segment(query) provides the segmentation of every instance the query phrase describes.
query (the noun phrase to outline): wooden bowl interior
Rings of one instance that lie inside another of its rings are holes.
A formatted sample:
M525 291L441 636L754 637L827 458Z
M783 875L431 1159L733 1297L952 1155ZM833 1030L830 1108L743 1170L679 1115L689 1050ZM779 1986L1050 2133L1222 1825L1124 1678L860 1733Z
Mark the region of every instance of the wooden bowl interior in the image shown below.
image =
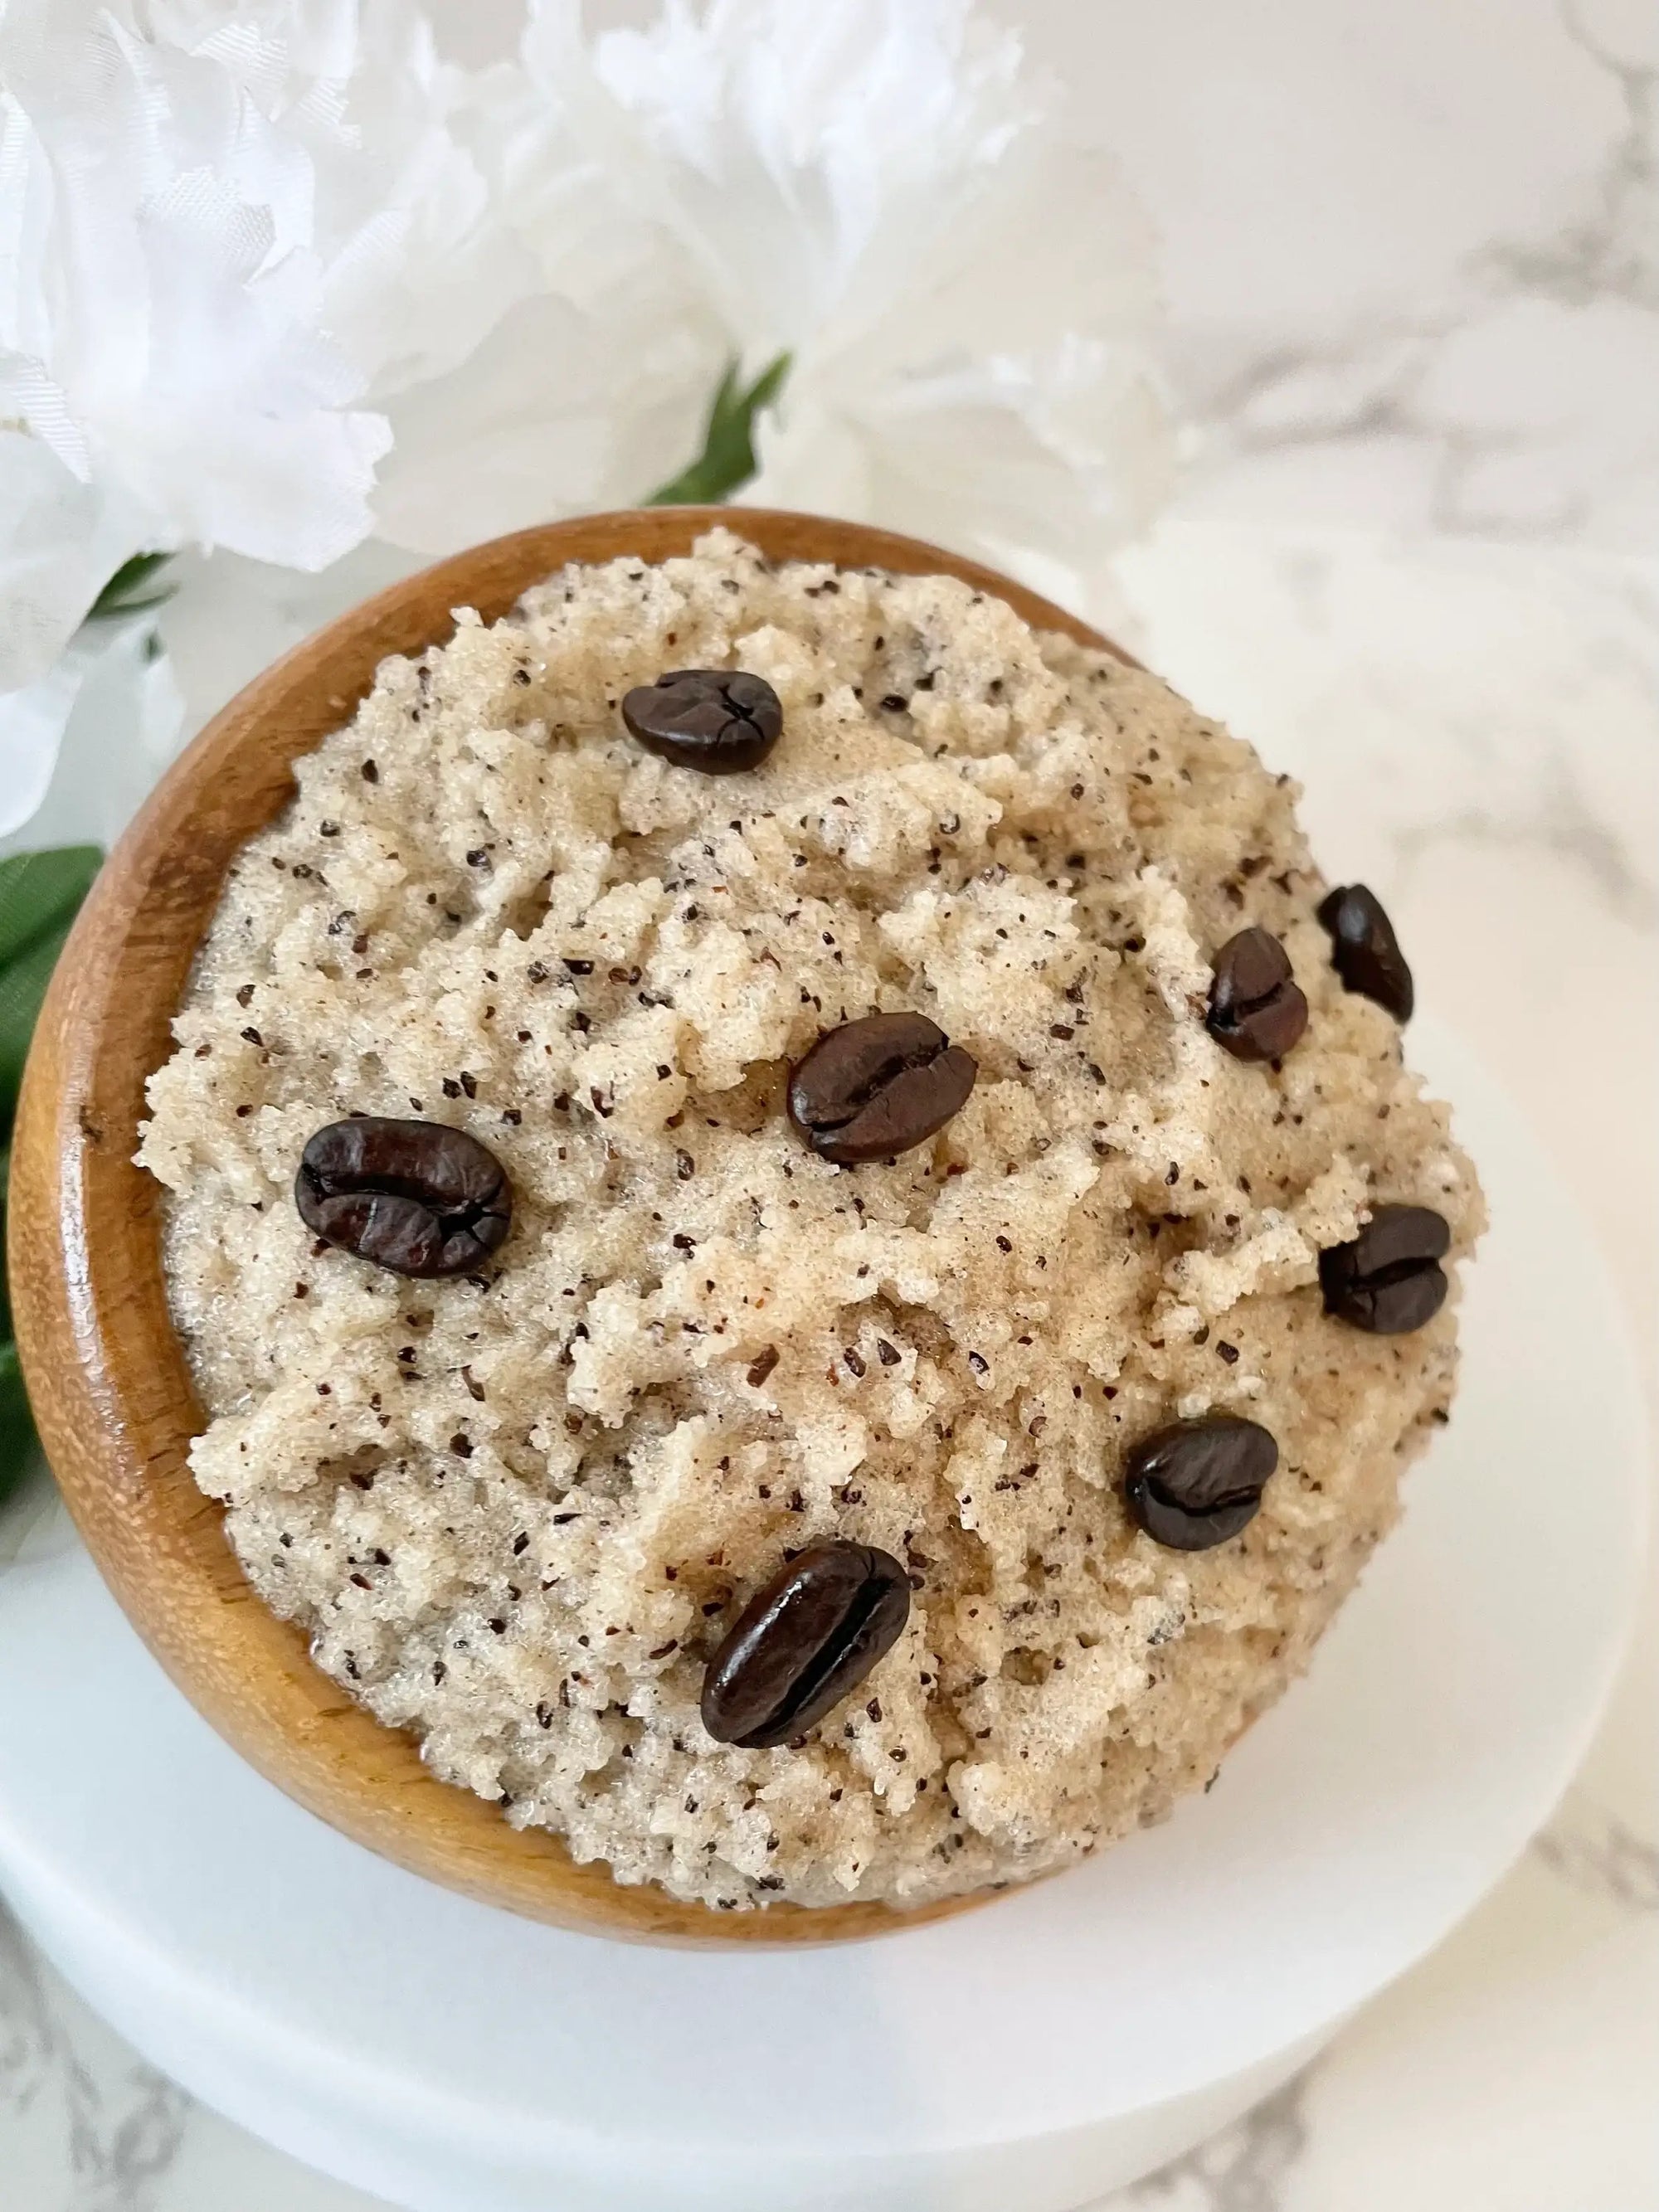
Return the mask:
M1007 600L1032 624L1104 645L1085 624L999 575L925 544L846 523L761 510L669 508L605 514L526 531L465 552L391 587L296 647L223 708L173 768L108 860L73 932L45 1006L26 1076L12 1164L10 1254L17 1333L41 1437L80 1531L129 1619L177 1685L222 1736L273 1783L334 1827L404 1866L484 1901L560 1925L675 1944L815 1942L863 1937L967 1908L989 1892L904 1914L875 1903L722 1916L649 1887L621 1887L603 1863L577 1864L550 1832L514 1830L496 1808L429 1773L411 1739L380 1724L312 1662L304 1637L257 1601L224 1534L222 1510L197 1489L185 1461L190 1439L205 1425L168 1312L160 1251L161 1188L133 1164L147 1078L168 1055L173 1017L232 858L293 796L292 763L348 720L386 654L415 653L449 635L458 605L499 619L528 586L564 563L634 556L652 563L684 551L713 523L731 523L772 557L957 575Z

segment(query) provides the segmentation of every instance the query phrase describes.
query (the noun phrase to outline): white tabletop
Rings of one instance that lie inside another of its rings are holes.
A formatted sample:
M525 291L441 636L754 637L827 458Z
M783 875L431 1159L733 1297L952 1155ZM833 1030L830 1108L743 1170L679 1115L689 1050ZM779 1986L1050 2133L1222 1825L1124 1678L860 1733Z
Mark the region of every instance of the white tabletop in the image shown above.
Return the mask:
M1102 88L1101 122L1165 228L1182 389L1205 426L1178 507L1100 605L1149 661L1307 783L1306 818L1328 872L1369 881L1389 903L1425 991L1520 1101L1597 1230L1644 1342L1654 1341L1656 938L1659 929L1659 224L1641 179L1659 112L1659 17L1637 0L1370 6L1370 0L1284 0L1269 11L1177 0L1157 9L1100 7L1079 54L1072 0L1027 0L1036 36ZM1438 1953L1364 2012L1301 2078L1222 2138L1115 2202L1162 2212L1656 2212L1659 2180L1650 2095L1659 2051L1659 1594L1595 1749L1523 1863ZM371 2201L307 2172L185 2100L88 2015L0 1918L0 2197L9 2212L338 2212ZM217 702L226 666L179 605L177 644L198 716ZM309 626L314 602L302 587L248 609L253 657Z

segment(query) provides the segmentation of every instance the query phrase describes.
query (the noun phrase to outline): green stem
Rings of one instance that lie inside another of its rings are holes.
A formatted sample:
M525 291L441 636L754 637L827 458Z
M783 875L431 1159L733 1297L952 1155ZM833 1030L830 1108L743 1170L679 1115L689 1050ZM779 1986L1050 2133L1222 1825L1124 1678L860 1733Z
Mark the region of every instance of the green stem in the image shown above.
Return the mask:
M158 606L170 598L176 586L168 581L154 589L147 588L172 556L165 551L150 551L133 556L118 568L103 587L87 614L88 621L126 615Z
M703 448L695 460L645 501L647 505L716 504L725 501L753 478L758 465L754 447L754 426L760 412L775 403L791 368L791 355L781 351L744 390L735 359L728 364L714 394L706 423Z
M0 1232L3 1231L11 1131L25 1055L51 975L73 920L103 856L95 847L76 847L15 855L0 862ZM0 1499L18 1480L33 1456L34 1435L11 1329L9 1302L0 1280Z

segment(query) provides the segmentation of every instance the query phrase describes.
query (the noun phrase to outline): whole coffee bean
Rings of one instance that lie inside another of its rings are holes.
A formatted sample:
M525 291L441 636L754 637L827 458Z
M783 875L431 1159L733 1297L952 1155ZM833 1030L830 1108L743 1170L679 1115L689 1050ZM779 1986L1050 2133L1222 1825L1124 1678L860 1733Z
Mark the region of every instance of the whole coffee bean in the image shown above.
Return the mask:
M1386 911L1368 887L1358 884L1335 889L1321 902L1316 914L1333 939L1333 962L1346 989L1373 1000L1402 1024L1409 1020L1414 1006L1414 988L1411 970L1402 954Z
M1432 1209L1412 1205L1379 1206L1356 1239L1320 1253L1319 1269L1326 1312L1358 1328L1375 1334L1391 1334L1414 1331L1431 1320L1444 1301L1449 1285L1439 1262L1449 1249L1451 1236L1446 1220Z
M891 1158L933 1137L964 1104L976 1081L977 1062L924 1016L909 1012L872 1015L842 1025L822 1036L790 1073L787 1106L792 1117L818 1155L842 1165Z
M1279 1462L1279 1447L1271 1433L1256 1423L1232 1415L1214 1414L1167 1427L1144 1439L1129 1455L1123 1487L1128 1509L1138 1524L1161 1546L1183 1551L1206 1550L1235 1537L1255 1516L1264 1486Z
M501 1165L484 1146L463 1131L426 1121L362 1116L337 1121L319 1130L306 1145L295 1179L295 1197L301 1218L317 1235L392 1273L423 1279L462 1275L476 1269L501 1244L509 1230L512 1190Z
M628 730L650 750L675 763L715 775L754 769L769 755L781 735L783 712L777 694L766 680L748 672L690 669L665 672L652 684L630 690L623 698L621 711Z
M806 1732L866 1676L902 1632L910 1606L910 1584L906 1569L886 1551L844 1540L829 1540L812 1546L793 1560L744 1607L709 1664L700 1703L703 1725L711 1737L750 1749L775 1747Z
M1263 928L1249 927L1231 937L1215 954L1206 1024L1212 1036L1232 1055L1246 1061L1268 1061L1287 1053L1304 1034L1309 1015L1307 999L1294 981L1291 961L1280 941Z

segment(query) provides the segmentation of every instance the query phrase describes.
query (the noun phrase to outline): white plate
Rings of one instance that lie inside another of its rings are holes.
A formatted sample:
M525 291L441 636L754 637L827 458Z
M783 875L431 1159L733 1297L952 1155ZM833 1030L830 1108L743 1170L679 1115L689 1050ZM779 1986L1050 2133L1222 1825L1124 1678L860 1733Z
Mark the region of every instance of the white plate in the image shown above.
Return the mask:
M12 1572L0 1590L0 1876L45 1948L118 2028L205 2100L340 2177L427 2212L714 2212L1057 2211L1166 2157L1284 2073L1352 2009L1437 1942L1509 1865L1567 1781L1606 1692L1632 1607L1641 1541L1642 1413L1620 1316L1590 1240L1517 1113L1456 1042L1422 1018L1412 1044L1483 1170L1494 1224L1468 1287L1463 1383L1451 1427L1410 1479L1407 1512L1298 1686L1240 1745L1212 1793L1077 1872L934 1929L818 1953L680 1954L557 1933L462 1900L377 1860L292 1806L238 1761L159 1675L77 1551Z

